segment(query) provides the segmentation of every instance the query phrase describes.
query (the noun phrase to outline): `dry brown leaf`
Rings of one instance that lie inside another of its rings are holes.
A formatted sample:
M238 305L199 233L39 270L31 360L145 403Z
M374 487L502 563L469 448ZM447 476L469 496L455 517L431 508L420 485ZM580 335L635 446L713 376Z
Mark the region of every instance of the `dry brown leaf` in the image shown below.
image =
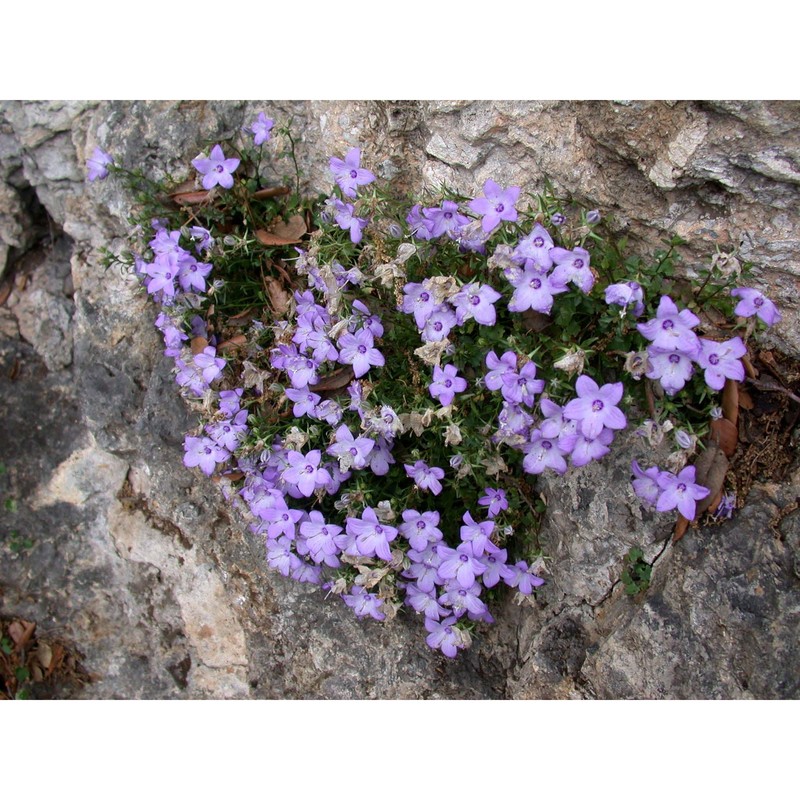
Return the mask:
M550 325L552 321L550 316L541 312L529 309L522 313L522 320L524 327L533 332L537 333L542 331Z
M294 244L299 243L303 235L307 233L307 228L306 223L302 216L298 215L294 215L286 222L279 220L271 226L270 231L258 230L255 234L258 240L263 244L267 246L276 246Z
M170 194L170 198L176 203L183 206L200 205L208 201L212 192L204 190L202 191L194 191L178 192Z
M738 397L738 383L730 378L726 378L722 395L722 409L724 418L730 421L735 427L738 423L738 410L739 406Z
M289 293L284 290L279 280L270 276L264 276L264 285L268 295L273 312L278 317L284 317L288 311L292 297Z
M725 479L729 469L729 462L726 455L717 443L712 440L695 461L696 483L709 489L709 495L697 503L696 515L698 516L709 509L715 499L721 494Z
M757 378L759 373L758 372L753 365L748 354L742 357L742 362L746 372L747 376L753 379Z
M38 643L37 652L37 656L38 660L44 669L48 669L52 663L53 655L52 650L48 644L40 640Z
M713 498L709 504L706 510L709 514L713 514L717 509L722 499L723 495L723 491L719 491Z
M738 442L738 428L727 419L723 418L712 421L710 436L712 442L716 442L727 456L731 456L735 453Z
M249 322L252 317L254 313L254 308L248 308L228 318L227 322L228 324L245 323Z
M198 336L191 339L191 351L193 355L197 355L203 352L206 347L208 347L208 341L206 338Z
M343 388L348 385L354 377L353 367L348 365L329 374L320 379L317 384L315 384L311 387L314 392L325 392Z
M256 191L252 195L254 199L265 199L289 194L291 190L289 187L282 186L280 187L273 187L260 189Z
M242 334L238 334L221 343L217 347L217 351L220 351L239 347L247 344L247 337Z
M738 390L738 397L739 407L748 410L752 410L755 404L751 396L745 387L740 386Z
M15 620L9 624L8 632L18 649L24 648L35 631L36 626L36 622L28 622L24 620Z
M679 541L685 534L688 529L690 521L684 517L679 513L677 522L673 534L673 543Z

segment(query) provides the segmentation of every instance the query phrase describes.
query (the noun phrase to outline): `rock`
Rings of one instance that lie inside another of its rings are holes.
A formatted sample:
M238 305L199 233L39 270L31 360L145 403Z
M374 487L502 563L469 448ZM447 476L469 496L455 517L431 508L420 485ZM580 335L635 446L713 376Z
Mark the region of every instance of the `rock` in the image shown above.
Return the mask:
M715 529L689 532L676 547L665 542L672 520L642 510L629 489L629 458L655 464L642 440L623 434L607 459L561 479L541 481L550 512L539 537L549 559L548 582L533 602L500 606L495 625L476 635L473 648L453 663L427 648L419 619L402 618L389 625L356 619L340 600L267 570L261 542L223 502L215 485L181 466L183 436L197 423L178 396L153 323L155 311L130 274L102 265L98 248L124 249L131 198L113 181L85 183L85 158L99 145L126 166L141 166L155 176L190 177L189 161L209 140L222 140L263 111L277 120L274 146L290 143L277 128L291 117L299 176L290 160L278 161L269 179L319 193L331 189L328 159L358 145L365 163L405 191L438 181L473 197L488 179L538 192L545 177L589 208L596 208L642 250L677 232L693 239L685 251L688 261L708 260L716 247L740 249L757 267L758 281L781 307L785 320L763 339L795 357L800 355L800 321L796 307L800 104L761 102L277 102L0 102L0 274L5 264L15 286L0 314L0 401L7 410L0 436L3 493L20 501L13 525L35 538L30 551L15 553L0 545L3 611L60 628L77 647L94 678L80 697L456 698L623 697L798 697L797 611L800 529L788 511L774 533L769 521L796 496L796 482L755 490L743 513ZM619 581L624 555L636 544L654 564L652 587L638 600L625 596Z

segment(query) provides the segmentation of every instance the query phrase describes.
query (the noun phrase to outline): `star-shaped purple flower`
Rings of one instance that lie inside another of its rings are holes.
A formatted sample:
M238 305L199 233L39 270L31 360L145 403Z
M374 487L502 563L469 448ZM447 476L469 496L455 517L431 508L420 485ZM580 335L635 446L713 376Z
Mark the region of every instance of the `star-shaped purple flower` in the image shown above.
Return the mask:
M770 326L780 322L782 316L772 301L767 298L759 291L753 288L742 287L731 290L731 295L740 300L734 310L735 315L749 317L756 315L764 322Z
M495 229L503 220L513 222L517 220L517 213L515 205L521 191L519 187L511 187L503 190L494 180L488 179L485 183L483 188L484 196L472 200L469 204L470 209L483 217L482 226L484 232L489 233Z
M384 366L385 362L384 357L374 345L374 339L369 330L363 328L355 333L346 332L338 339L339 351L339 363L353 365L355 378L360 378L369 371L372 366Z
M435 495L441 494L442 486L440 480L444 477L444 473L443 469L436 467L429 467L423 460L418 460L412 465L403 465L407 475L412 478L419 488L429 490Z
M464 392L467 387L467 382L464 378L459 376L455 365L448 364L443 368L434 365L433 376L433 381L429 388L430 393L433 398L438 398L443 407L449 406L453 401L456 393Z
M259 146L270 139L270 132L274 125L274 121L266 117L264 112L260 112L258 116L249 129L254 135L254 145Z
M563 416L567 419L578 420L578 429L589 439L594 439L599 435L604 426L616 430L626 428L627 422L624 414L617 406L623 396L623 383L606 384L602 387L586 375L580 375L576 382L576 391L579 397L572 400L564 407Z
M370 171L360 167L361 152L359 148L351 148L346 155L344 160L334 157L330 159L329 166L336 182L347 197L355 198L358 186L367 185L375 180L374 174Z
M222 148L217 144L212 148L210 156L206 158L202 157L194 159L191 163L203 177L202 184L205 189L209 190L218 185L226 189L232 188L234 182L232 173L239 167L240 160L236 158L225 158Z
M87 177L90 182L97 180L103 180L109 175L108 166L113 164L113 158L99 147L95 147L92 156L87 161Z
M667 511L675 508L688 520L693 520L696 514L696 501L703 499L710 493L709 489L696 483L695 467L691 465L686 467L676 475L667 471L663 471L659 474L658 481L659 486L662 491L656 503L656 509L661 512Z

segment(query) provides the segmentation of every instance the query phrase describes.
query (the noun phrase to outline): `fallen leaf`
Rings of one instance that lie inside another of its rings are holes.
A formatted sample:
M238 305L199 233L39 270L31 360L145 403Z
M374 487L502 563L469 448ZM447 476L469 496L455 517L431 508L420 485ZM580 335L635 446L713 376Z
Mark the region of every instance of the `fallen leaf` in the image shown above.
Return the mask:
M229 318L228 317L227 324L247 324L252 318L255 312L253 308L248 308Z
M10 295L13 285L10 280L5 282L0 287L0 306L4 305L4 304Z
M247 343L247 337L242 334L238 334L219 344L217 347L218 352L223 350L230 349L242 346Z
M302 216L298 215L294 215L286 222L279 220L271 226L269 231L260 230L256 231L255 235L260 242L267 246L276 246L294 244L299 243L303 235L307 233L307 228L306 223Z
M48 644L40 640L38 643L37 653L37 657L40 663L45 669L49 668L53 658L52 650Z
M735 427L738 422L738 410L739 406L738 397L738 382L726 377L722 395L722 409L724 418L732 423Z
M709 496L697 502L696 515L698 516L709 509L716 498L721 495L724 482L730 466L727 456L716 442L712 440L707 447L698 457L695 462L696 483L709 489Z
M349 384L354 377L354 372L352 366L348 366L335 370L322 378L315 384L311 387L315 393L324 392L343 388Z
M551 324L552 320L550 316L541 312L529 309L522 313L522 322L525 328L536 333L541 332Z
M193 355L197 355L203 352L206 347L208 347L208 341L206 338L198 336L191 339L191 350Z
M680 514L679 513L678 518L673 534L673 542L679 541L685 534L691 522Z
M266 199L289 194L291 190L289 187L282 186L280 187L272 187L260 189L256 191L252 195L254 199Z
M726 418L712 420L710 436L712 442L716 442L727 456L731 456L735 453L738 442L738 428Z
M36 623L22 620L15 620L9 624L8 632L18 649L23 649L30 639L36 627Z
M211 195L211 191L201 191L179 192L170 194L170 198L176 203L183 206L200 205L209 201Z
M748 377L755 379L758 377L758 372L753 365L748 354L742 357L742 363L745 369L745 371Z
M284 317L288 311L292 297L289 293L284 290L279 280L270 276L265 276L263 279L265 288L267 292L272 309L276 317Z
M748 410L752 410L755 404L753 400L746 388L740 386L738 392L738 399L739 407Z

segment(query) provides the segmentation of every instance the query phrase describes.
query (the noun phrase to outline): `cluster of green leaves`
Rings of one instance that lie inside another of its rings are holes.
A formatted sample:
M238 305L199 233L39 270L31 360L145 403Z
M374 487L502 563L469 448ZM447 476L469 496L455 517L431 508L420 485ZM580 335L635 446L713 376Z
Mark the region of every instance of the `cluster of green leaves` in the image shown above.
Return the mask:
M645 561L643 551L638 547L632 547L624 557L624 568L621 577L622 582L625 587L625 593L630 596L638 595L646 591L650 584L652 572L652 565Z

